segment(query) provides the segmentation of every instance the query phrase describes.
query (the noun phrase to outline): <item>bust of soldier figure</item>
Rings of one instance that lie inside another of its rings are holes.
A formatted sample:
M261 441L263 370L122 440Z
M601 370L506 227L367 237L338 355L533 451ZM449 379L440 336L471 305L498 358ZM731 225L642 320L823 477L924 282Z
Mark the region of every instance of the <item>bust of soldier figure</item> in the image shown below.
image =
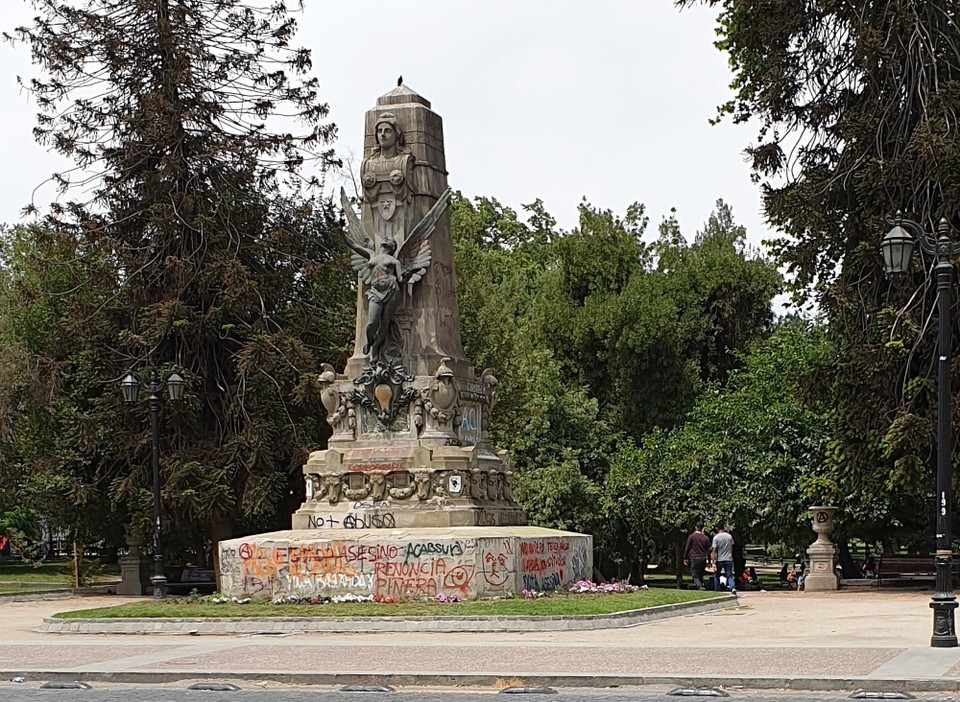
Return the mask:
M412 182L415 159L407 150L403 133L394 114L387 112L380 115L375 125L376 144L372 155L364 160L361 165L362 198L370 204L377 234L383 237L391 237L399 241L405 240L410 224L410 206L413 196Z

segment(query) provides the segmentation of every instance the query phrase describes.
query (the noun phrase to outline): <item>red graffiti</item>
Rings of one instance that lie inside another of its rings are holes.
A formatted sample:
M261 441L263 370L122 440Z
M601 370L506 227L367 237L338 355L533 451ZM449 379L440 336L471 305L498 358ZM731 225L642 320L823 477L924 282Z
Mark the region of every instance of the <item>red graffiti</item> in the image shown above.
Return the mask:
M356 463L348 465L347 469L351 472L388 471L395 471L404 469L405 465L404 461L392 461L394 462L370 463Z
M509 573L506 567L507 563L507 556L503 553L496 554L491 552L487 552L483 553L482 572L484 578L488 584L497 587L504 585L508 579Z
M444 577L443 584L445 588L450 588L457 589L467 595L469 587L472 580L475 566L471 565L461 565L454 568Z

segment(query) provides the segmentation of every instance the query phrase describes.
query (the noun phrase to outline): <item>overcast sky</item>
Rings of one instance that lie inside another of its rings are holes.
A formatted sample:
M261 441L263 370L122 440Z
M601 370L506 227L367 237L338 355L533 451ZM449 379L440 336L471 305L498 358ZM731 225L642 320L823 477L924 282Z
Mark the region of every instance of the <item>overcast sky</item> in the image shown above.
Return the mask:
M621 215L632 201L644 202L651 219L650 233L673 206L677 209L682 231L689 240L707 219L718 197L728 202L753 243L769 236L762 217L758 187L751 183L742 151L757 134L750 126L708 125L719 104L731 98L726 57L714 47L715 11L702 7L678 11L670 0L489 0L480 3L451 0L309 0L299 16L299 43L312 49L322 94L340 131L335 147L342 157L360 158L364 112L403 75L405 84L429 100L443 119L450 186L468 196L486 195L516 209L539 197L564 229L576 226L577 206L582 199ZM16 84L16 76L32 72L26 47L13 48L0 45L0 134L0 222L21 222L19 210L33 198L40 205L56 195L44 179L64 163L32 142L35 104ZM7 31L32 16L23 0L1 0L0 27Z

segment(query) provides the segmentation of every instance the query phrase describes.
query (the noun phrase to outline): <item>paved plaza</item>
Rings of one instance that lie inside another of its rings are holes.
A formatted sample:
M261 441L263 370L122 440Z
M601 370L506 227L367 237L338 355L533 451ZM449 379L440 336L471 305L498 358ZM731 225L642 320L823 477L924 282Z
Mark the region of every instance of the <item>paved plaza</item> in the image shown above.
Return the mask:
M292 634L269 632L238 635L118 635L49 634L38 631L43 619L59 611L117 604L134 599L111 596L0 604L0 674L5 681L20 674L30 679L80 679L143 683L212 678L311 683L373 682L431 685L437 684L494 685L507 679L542 684L591 686L678 684L741 686L748 688L815 690L857 689L932 691L960 690L960 649L933 649L928 645L932 628L929 591L894 589L818 593L754 592L741 594L738 607L608 630L505 633L466 633Z

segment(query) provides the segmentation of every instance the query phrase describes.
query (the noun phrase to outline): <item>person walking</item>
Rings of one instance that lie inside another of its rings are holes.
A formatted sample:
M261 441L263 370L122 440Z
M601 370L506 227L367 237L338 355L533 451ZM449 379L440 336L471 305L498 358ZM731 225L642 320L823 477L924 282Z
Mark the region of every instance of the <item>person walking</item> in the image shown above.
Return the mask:
M732 594L736 595L736 584L733 565L733 549L734 541L732 536L727 532L724 524L720 523L716 528L716 532L711 543L711 557L716 566L715 581L715 590L720 590L720 577L722 572L726 579L726 584Z
M694 586L699 590L705 590L703 579L710 548L710 541L703 533L703 521L697 521L694 530L688 537L685 544L683 555L683 564L689 567Z

